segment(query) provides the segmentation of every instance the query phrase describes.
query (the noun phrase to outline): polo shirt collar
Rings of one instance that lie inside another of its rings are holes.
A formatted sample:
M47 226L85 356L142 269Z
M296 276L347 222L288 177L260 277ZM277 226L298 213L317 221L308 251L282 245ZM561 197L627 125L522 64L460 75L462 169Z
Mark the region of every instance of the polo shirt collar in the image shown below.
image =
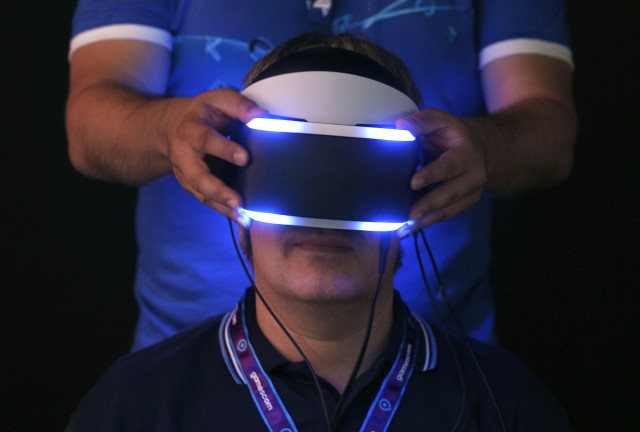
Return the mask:
M277 351L264 335L257 323L255 309L255 294L253 288L248 288L241 302L224 316L219 328L219 341L223 357L230 374L237 384L246 384L239 364L232 350L228 329L231 320L240 318L242 302L244 302L245 323L250 340L260 360L264 371L268 374L276 368L292 364ZM402 338L402 329L404 320L413 317L411 321L417 328L420 339L419 348L420 350L416 365L423 372L434 369L437 361L437 350L435 337L429 324L421 318L410 312L398 293L394 294L394 317L389 342L386 348L369 371L365 372L361 378L368 378L372 379L388 364L392 364L396 358ZM372 376L367 372L372 372Z

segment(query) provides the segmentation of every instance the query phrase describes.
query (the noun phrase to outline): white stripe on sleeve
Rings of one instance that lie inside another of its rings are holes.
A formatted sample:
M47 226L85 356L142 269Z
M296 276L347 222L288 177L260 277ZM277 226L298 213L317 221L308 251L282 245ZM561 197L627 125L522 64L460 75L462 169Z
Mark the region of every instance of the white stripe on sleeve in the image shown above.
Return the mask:
M68 58L70 59L72 54L79 48L98 41L118 39L126 39L146 41L160 45L170 50L172 49L172 35L167 31L156 27L134 24L115 24L96 28L85 31L78 34L71 39Z
M565 61L573 68L574 66L571 50L566 46L558 43L535 39L517 38L494 43L481 50L479 58L479 68L481 69L489 63L500 58L520 54L536 54L545 55Z

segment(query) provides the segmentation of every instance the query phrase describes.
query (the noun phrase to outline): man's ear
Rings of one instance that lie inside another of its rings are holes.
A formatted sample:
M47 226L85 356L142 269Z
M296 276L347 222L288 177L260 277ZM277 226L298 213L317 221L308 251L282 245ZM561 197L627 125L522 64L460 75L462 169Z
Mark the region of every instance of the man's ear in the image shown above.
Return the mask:
M243 227L239 227L239 245L241 250L244 254L248 262L252 265L252 251L250 233L249 229Z
M398 240L398 245L395 260L393 269L394 273L394 274L401 268L403 260L405 253L404 249L401 244Z

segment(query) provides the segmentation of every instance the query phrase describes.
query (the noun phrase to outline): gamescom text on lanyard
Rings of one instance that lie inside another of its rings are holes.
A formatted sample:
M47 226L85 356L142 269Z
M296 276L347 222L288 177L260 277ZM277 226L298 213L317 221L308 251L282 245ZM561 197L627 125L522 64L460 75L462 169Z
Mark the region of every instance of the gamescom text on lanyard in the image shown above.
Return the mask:
M297 432L297 429L274 387L269 377L264 371L249 340L246 326L244 320L244 304L242 300L230 317L230 324L228 330L233 352L240 365L246 382L250 389L253 400L264 421L272 432ZM417 352L417 333L415 327L409 324L407 318L403 325L403 340L394 364L384 381L362 425L361 432L381 432L386 431L399 404L412 373Z

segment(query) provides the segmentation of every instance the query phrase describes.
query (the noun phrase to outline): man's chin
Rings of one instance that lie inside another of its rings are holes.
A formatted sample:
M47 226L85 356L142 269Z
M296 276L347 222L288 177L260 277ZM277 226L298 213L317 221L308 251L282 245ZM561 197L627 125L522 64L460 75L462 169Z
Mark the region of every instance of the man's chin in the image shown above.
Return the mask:
M327 304L348 303L370 298L375 288L375 282L354 279L352 274L347 273L343 274L334 274L328 275L326 273L310 280L303 278L298 279L298 284L290 289L290 294L295 300L313 304Z

